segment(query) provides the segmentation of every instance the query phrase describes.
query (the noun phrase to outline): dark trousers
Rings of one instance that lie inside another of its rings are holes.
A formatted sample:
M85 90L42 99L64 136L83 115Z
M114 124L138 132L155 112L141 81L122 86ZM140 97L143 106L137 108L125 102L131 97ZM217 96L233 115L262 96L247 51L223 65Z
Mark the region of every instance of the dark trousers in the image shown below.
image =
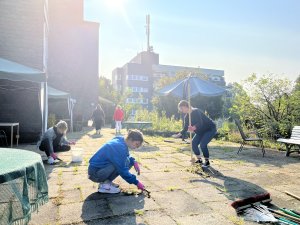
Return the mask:
M50 155L50 140L46 139L42 141L39 147L40 150L45 152L48 158ZM53 151L56 152L61 152L68 151L72 148L71 147L70 145L54 145L54 142L53 144Z
M216 129L212 129L205 132L200 135L201 134L195 134L195 135L192 140L192 149L195 155L200 155L199 144L202 151L203 155L205 158L209 158L209 153L207 145L213 138L216 134Z

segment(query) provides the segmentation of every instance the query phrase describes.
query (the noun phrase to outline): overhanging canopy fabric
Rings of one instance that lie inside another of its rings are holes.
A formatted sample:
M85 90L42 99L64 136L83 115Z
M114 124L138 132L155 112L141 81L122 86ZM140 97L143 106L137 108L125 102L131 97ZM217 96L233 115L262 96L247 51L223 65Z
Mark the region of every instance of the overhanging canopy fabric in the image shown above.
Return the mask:
M48 84L48 98L59 99L68 99L70 96L70 94L66 92L59 90L49 86Z
M166 96L170 94L177 97L182 98L186 98L187 96L187 85L190 85L190 96L188 97L193 97L198 95L207 96L219 96L225 93L225 89L210 82L195 76L189 76L189 77L179 80L171 84L164 87L160 90L157 92L161 95L162 95Z
M27 81L41 83L40 98L40 103L42 118L42 133L46 132L47 126L48 112L47 81L46 72L42 71L26 66L23 65L0 57L0 79L4 79L12 81Z
M11 61L1 58L0 59L0 79L5 79L15 81L23 81L42 82L46 82L46 73L30 67L25 66L21 64Z

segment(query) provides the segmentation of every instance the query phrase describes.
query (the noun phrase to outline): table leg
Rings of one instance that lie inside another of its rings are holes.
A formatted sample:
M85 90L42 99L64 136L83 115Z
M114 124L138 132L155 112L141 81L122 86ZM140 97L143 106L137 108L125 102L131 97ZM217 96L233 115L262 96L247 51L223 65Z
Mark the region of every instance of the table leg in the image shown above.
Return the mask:
M13 126L11 126L11 149L13 146Z
M16 136L17 140L17 145L18 147L19 134L19 125L17 125L17 138Z

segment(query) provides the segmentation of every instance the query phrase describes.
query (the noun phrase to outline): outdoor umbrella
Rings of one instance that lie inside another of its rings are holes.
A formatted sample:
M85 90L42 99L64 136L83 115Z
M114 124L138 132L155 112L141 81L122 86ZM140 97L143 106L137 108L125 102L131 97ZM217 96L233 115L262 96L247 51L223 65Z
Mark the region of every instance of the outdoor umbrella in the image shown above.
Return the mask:
M199 95L206 96L219 96L224 94L225 90L225 89L210 82L202 79L196 76L191 76L191 75L185 78L184 78L164 87L160 90L157 92L161 95L171 95L188 100L192 97ZM188 92L190 88L190 95Z
M182 79L164 87L160 90L157 92L161 95L167 96L168 95L173 95L173 96L188 100L190 106L190 98L198 95L205 96L220 96L224 94L226 90L225 89L214 84L208 81L202 79L196 76L192 76L190 73L186 78ZM189 125L191 125L191 114L189 111ZM191 159L193 159L192 151L192 147L191 150ZM192 139L192 134L190 131L190 139Z

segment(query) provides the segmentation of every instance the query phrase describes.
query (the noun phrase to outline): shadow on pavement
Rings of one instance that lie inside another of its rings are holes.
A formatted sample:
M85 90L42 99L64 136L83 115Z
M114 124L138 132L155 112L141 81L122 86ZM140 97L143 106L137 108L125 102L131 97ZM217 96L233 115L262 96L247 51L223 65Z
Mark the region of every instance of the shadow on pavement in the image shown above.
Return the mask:
M199 182L212 185L225 195L229 200L234 201L238 199L242 199L261 194L267 193L268 191L261 187L253 183L247 181L232 177L228 176L225 176L220 172L212 167L211 167L204 169L205 172L198 172L198 173L203 179L195 179L190 181L193 182ZM212 180L209 179L210 177L219 179L219 180L223 181L223 184L220 184L220 182L216 182Z
M117 194L102 194L97 192L89 195L84 201L82 208L82 212L81 217L84 223L90 225L112 225L123 224L142 225L146 225L138 221L138 218L143 215L144 211L144 200L145 196L141 194L142 195L124 195L123 193Z
M240 146L228 146L224 145L216 145L209 147L209 151L211 156L211 158L226 161L228 162L243 161L246 163L252 163L256 166L266 165L270 165L278 167L283 167L290 164L298 164L300 160L300 154L297 153L293 153L288 157L285 156L285 151L280 151L272 149L265 149L266 151L265 157L262 156L261 149L253 146L245 146L243 150L238 154L237 153ZM190 152L190 145L185 147L181 148L181 152L188 153Z

